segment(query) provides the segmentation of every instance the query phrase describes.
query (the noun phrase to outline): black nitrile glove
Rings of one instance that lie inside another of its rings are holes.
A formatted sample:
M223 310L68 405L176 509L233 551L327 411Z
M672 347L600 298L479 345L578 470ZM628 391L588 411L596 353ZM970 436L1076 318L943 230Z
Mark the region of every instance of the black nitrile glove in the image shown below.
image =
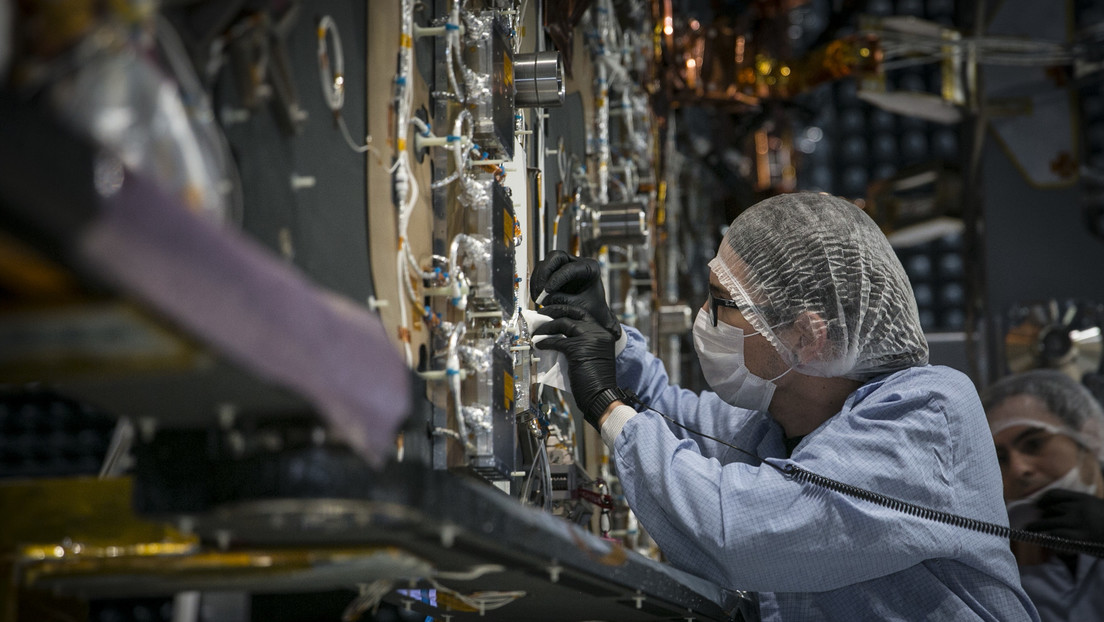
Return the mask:
M1041 511L1041 518L1026 526L1027 530L1070 539L1104 543L1104 500L1092 495L1060 489L1055 489L1045 493L1036 503Z
M557 250L550 253L536 265L530 276L530 297L535 303L542 292L547 291L547 296L539 304L546 305L569 305L583 308L596 321L614 336L615 340L621 336L620 322L607 304L598 262L590 258L579 258Z
M563 353L568 360L568 374L576 403L583 410L585 420L597 429L604 410L596 412L595 397L604 390L617 387L614 347L616 339L581 308L562 305L554 305L542 308L541 313L555 318L533 331L534 335L551 335L535 344L538 349L553 350Z

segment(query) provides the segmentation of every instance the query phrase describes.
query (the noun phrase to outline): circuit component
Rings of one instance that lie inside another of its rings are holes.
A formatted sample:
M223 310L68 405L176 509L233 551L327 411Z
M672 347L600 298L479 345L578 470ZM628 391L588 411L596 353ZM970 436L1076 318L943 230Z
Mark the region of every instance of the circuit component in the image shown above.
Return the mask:
M505 316L509 317L515 313L516 305L515 270L516 263L514 239L516 221L512 201L501 184L495 183L493 187L490 215L493 236L492 253L492 280L495 299Z
M467 98L475 119L475 139L487 152L510 158L514 157L515 127L515 107L514 58L509 39L510 27L505 18L496 12L485 12L470 16L466 23L464 59L471 73L471 79L467 81Z
M497 343L491 347L490 364L487 370L476 374L476 397L479 405L465 410L471 415L469 421L474 439L474 450L470 463L474 470L490 480L508 479L517 468L518 451L516 418L515 413L516 401L513 357L504 343ZM488 346L485 339L476 345Z

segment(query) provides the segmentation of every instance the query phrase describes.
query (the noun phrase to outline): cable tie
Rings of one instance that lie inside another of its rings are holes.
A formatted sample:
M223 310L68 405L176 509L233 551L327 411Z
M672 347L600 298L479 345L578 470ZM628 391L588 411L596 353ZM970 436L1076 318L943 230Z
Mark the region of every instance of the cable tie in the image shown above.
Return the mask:
M447 142L454 142L458 141L463 137L456 135L446 135L446 138Z
M450 23L446 22L445 25L445 29L454 31L459 30L459 25L457 24Z

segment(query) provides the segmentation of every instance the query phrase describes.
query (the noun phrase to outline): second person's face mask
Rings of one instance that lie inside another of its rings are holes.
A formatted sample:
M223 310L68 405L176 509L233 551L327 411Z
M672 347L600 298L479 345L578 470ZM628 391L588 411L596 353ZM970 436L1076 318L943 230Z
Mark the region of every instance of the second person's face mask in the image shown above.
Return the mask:
M720 322L714 328L710 311L699 310L693 329L694 342L704 377L713 391L724 401L734 406L766 412L776 389L774 382L790 371L789 369L772 380L768 380L751 373L746 366L744 358L744 333L742 329Z
M1041 518L1041 511L1035 503L1047 492L1056 489L1066 490L1093 495L1097 494L1095 482L1088 484L1083 483L1081 474L1080 455L1078 461L1065 475L1042 487L1026 497L1012 501L1006 503L1009 519L1010 527L1014 529L1023 529L1029 524Z

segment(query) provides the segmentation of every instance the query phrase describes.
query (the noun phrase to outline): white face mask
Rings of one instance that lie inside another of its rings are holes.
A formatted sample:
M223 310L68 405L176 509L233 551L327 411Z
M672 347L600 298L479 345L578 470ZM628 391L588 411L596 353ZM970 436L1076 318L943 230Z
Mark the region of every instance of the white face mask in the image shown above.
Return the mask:
M720 322L714 328L711 313L699 309L693 329L694 344L704 376L712 390L723 400L733 406L766 412L776 389L774 382L789 372L792 367L772 380L768 380L750 373L744 362L744 333L742 329Z
M1036 503L1048 490L1059 489L1096 495L1096 488L1095 481L1090 484L1083 484L1079 465L1076 465L1064 475L1026 497L1006 503L1009 519L1010 527L1014 529L1022 529L1042 516Z

